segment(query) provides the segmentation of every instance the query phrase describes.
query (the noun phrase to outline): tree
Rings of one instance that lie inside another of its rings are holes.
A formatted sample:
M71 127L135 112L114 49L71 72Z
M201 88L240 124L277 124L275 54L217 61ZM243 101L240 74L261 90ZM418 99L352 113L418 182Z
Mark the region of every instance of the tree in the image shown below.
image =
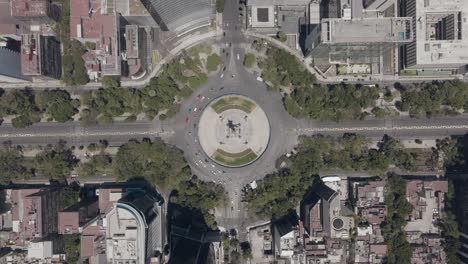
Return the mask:
M277 38L282 42L286 42L287 38L287 36L285 32L281 31L280 30L277 34Z
M55 180L63 180L70 175L73 168L77 165L78 161L70 148L66 147L65 142L60 142L54 146L48 146L40 153L34 158L34 167L36 171L36 174L40 175L40 176Z
M252 68L254 66L256 59L254 54L252 53L246 53L244 57L244 61L243 63L246 68Z
M411 204L406 199L406 183L400 176L392 175L387 178L386 184L385 199L387 214L383 228L384 238L388 248L387 252L388 262L390 264L405 263L411 263L412 250L409 243L406 239L406 233L404 229L406 225L406 219L413 209Z
M78 113L79 100L73 100L68 92L64 90L49 90L41 91L36 94L35 100L38 107L41 111L45 111L49 115L55 120L59 122L65 122L71 120L74 115Z
M247 241L244 242L240 243L240 247L242 252L242 257L246 260L252 259L253 258L251 244Z
M8 147L0 150L0 184L4 185L9 183L13 180L17 180L27 178L31 175L26 168L24 158L21 152L18 148Z
M216 11L219 13L223 13L224 9L224 0L216 0Z
M109 155L105 154L99 154L97 155L93 155L89 161L80 164L77 171L80 176L80 177L87 178L91 178L99 174L111 173L112 169L112 159Z
M102 79L102 84L104 88L116 88L120 86L119 82L113 77L108 76L104 76Z
M130 141L119 148L113 162L113 171L119 180L124 180L134 178L144 178L149 182L164 188L169 191L176 187L183 181L188 179L190 175L190 171L184 159L181 151L160 141L156 141L152 142L148 141Z
M67 263L71 264L78 263L79 258L80 256L79 251L80 253L80 236L76 234L72 235L65 235L63 236L64 240L65 253L67 261Z
M177 203L186 207L199 210L203 214L205 222L210 228L215 229L217 224L216 223L214 215L210 214L212 209L222 204L225 199L224 193L224 189L221 185L215 184L211 182L204 182L199 180L194 176L187 180L182 181L176 189L177 193L175 197L173 197L173 201Z

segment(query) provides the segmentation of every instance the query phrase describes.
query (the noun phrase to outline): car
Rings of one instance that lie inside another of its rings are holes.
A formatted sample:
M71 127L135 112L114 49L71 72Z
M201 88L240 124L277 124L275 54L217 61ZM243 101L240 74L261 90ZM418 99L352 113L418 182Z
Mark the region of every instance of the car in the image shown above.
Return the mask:
M197 112L198 108L196 106L193 110L193 112Z
M215 168L215 165L213 164L210 165L214 168Z
M240 60L240 56L238 52L237 56L237 60Z
M263 82L263 79L261 77L257 77L257 81Z
M221 74L220 78L223 78L224 77L224 73L222 74Z

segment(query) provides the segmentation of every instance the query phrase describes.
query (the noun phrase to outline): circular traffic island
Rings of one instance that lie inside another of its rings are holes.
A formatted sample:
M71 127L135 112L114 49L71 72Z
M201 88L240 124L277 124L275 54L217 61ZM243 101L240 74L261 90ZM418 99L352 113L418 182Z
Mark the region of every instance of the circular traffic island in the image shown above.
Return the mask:
M227 95L216 99L209 104L204 110L200 118L198 129L198 133L199 141L203 150L212 160L221 165L228 167L239 167L247 165L258 159L266 149L268 145L270 134L270 127L268 119L264 111L253 101L246 97L238 95Z

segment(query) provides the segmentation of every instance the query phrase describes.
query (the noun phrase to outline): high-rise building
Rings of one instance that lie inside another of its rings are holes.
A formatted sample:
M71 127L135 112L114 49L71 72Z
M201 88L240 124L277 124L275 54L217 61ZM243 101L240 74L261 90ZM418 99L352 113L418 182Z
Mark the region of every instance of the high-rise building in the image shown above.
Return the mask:
M211 0L142 0L142 2L146 7L150 13L163 30L166 30L180 32L185 32L202 26L206 26L210 24L210 21L214 15L214 11Z
M401 11L401 16L411 17L413 21L414 38L412 42L404 46L401 53L402 60L401 67L412 69L455 69L468 64L468 54L466 51L468 48L468 1L452 0L402 0L400 9Z
M0 82L19 82L26 81L26 77L22 75L21 68L20 57L20 53L16 51L9 49L5 47L0 47L0 61L3 63L0 63Z
M319 25L315 27L309 35L306 42L306 55L312 55L318 64L361 63L379 63L381 53L388 48L411 42L413 38L411 18L382 18L360 18L354 19L334 18L322 19Z

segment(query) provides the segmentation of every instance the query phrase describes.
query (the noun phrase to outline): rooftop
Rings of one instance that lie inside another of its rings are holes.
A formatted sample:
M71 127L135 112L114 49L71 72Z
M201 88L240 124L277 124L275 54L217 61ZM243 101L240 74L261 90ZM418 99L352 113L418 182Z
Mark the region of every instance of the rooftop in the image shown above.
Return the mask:
M324 19L321 21L322 33L322 43L333 44L368 43L389 43L412 42L411 24L412 24L411 18L369 18L349 19L334 18L330 19Z
M138 58L139 54L138 53L138 26L134 25L127 25L126 27L125 25L126 44L126 48L127 58Z
M415 0L416 4L416 32L415 36L416 42L416 64L466 64L468 61L468 54L466 51L468 48L468 21L467 17L468 11L468 1L462 0Z
M46 16L48 15L49 1L47 0L11 0L11 14L12 16L23 17L35 17ZM79 1L74 1L77 2Z
M119 19L112 6L108 6L114 2L88 1L76 1L70 0L70 36L81 41L92 41L96 43L96 50L88 51L100 62L103 75L120 75L121 71L118 30L119 30Z
M30 34L21 34L21 67L23 75L41 75L41 69L40 58L41 54L40 43L40 35L36 33Z
M122 198L122 194L123 190L121 188L117 188L109 189L101 188L103 189L99 189L99 200L98 198L99 208L101 214L106 214L113 209L115 203L121 198Z
M24 246L29 241L36 237L42 237L42 209L41 196L34 196L41 190L37 189L21 189L17 190L11 190L11 197L13 230L10 234L10 239L17 245Z
M307 5L313 0L248 0L247 3L250 6L263 6L282 5Z
M75 234L79 232L79 212L75 211L77 212L59 212L58 215L58 233L61 234Z
M131 206L121 203L117 203L115 208L106 215L107 223L106 238L106 249L108 262L116 263L120 261L132 261L135 263L145 263L145 247L146 235L145 231L147 227L145 221L140 212Z

